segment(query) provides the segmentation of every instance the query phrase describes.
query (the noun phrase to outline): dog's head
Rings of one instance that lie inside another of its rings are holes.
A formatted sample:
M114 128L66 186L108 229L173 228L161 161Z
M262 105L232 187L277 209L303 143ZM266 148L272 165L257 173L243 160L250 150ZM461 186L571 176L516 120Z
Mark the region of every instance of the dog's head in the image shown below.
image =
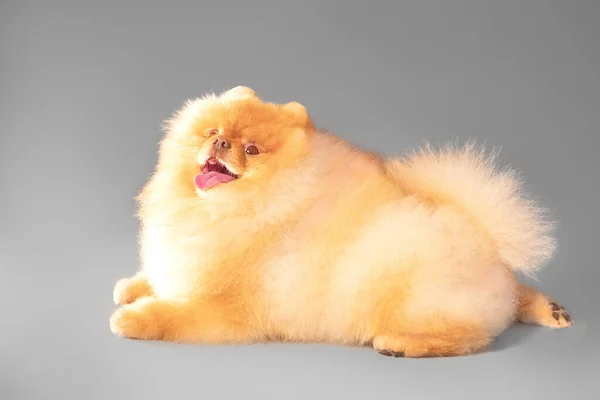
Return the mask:
M161 143L157 175L165 174L169 181L163 184L172 185L171 191L175 190L181 194L205 196L226 186L233 190L243 190L260 187L268 182L277 172L293 166L307 153L310 137L314 132L313 124L305 108L298 103L276 104L261 101L251 88L240 86L218 95L211 95L189 101L165 124L166 134Z

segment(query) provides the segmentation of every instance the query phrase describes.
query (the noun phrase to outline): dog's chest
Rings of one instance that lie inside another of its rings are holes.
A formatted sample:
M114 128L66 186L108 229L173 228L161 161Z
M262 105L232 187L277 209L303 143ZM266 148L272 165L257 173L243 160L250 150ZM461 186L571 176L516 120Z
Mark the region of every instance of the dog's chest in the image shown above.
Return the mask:
M215 258L219 252L214 243L213 232L200 229L192 231L183 229L169 229L148 227L141 234L141 252L143 268L154 291L159 297L173 298L198 294L205 290L204 276L208 270L209 266L214 264Z

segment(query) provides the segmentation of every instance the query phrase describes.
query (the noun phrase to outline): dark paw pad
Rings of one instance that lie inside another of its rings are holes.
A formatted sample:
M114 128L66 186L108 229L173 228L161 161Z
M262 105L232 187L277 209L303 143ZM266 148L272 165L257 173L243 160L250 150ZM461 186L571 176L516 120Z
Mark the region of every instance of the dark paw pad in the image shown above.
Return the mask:
M550 302L549 304L552 308L552 311L556 311L565 310L562 306L554 302Z
M404 357L404 352L399 352L393 351L386 349L385 349L377 351L384 356L399 357Z
M562 318L563 319L567 322L571 322L572 319L569 313L563 307L558 304L554 302L550 302L549 305L551 306L552 312L552 317L557 321L558 321Z

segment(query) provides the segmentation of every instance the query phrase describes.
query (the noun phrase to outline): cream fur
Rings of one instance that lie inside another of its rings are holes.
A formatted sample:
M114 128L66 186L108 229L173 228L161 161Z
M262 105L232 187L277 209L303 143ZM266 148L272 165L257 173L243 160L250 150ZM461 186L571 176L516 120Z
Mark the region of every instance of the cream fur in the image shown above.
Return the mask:
M471 146L433 151L429 147L404 159L389 159L357 149L332 134L316 132L303 106L296 103L277 105L262 102L250 88L237 88L220 96L212 95L190 102L167 123L156 170L140 197L142 269L131 281L131 290L121 281L115 290L115 300L142 296L116 311L111 320L112 332L126 337L207 343L233 342L240 343L269 340L316 341L354 345L371 344L383 354L418 357L465 354L482 349L517 318L556 327L571 325L569 314L552 321L550 299L541 293L525 291L513 277L513 269L532 273L551 257L555 243L541 207L522 196L521 182L511 170L497 172L493 159ZM202 133L208 129L216 129L234 145L225 160L242 178L206 191L194 189L192 179L211 148ZM265 145L265 154L252 159L236 149L250 139ZM535 299L535 312L524 306L526 299Z
M407 192L415 193L422 197L452 204L466 214L472 216L479 225L491 235L504 263L519 271L530 274L542 267L552 257L557 243L552 235L555 223L548 218L548 211L526 197L523 188L523 182L514 169L499 170L496 164L496 153L487 153L482 149L478 149L472 141L463 148L448 146L436 152L429 146L402 160L389 160L389 166Z

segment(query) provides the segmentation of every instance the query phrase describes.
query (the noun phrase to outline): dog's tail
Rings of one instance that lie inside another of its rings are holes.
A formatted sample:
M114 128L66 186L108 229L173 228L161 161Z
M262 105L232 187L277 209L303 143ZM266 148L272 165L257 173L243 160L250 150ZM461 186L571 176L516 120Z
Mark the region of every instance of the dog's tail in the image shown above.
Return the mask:
M498 170L495 164L497 153L489 154L470 143L463 147L448 146L436 152L427 146L403 159L391 159L387 161L387 169L400 183L406 192L439 203L451 204L474 219L492 238L503 262L513 269L531 275L550 259L554 252L556 245L553 234L554 224L547 219L547 211L525 196L522 181L515 171L510 169Z

